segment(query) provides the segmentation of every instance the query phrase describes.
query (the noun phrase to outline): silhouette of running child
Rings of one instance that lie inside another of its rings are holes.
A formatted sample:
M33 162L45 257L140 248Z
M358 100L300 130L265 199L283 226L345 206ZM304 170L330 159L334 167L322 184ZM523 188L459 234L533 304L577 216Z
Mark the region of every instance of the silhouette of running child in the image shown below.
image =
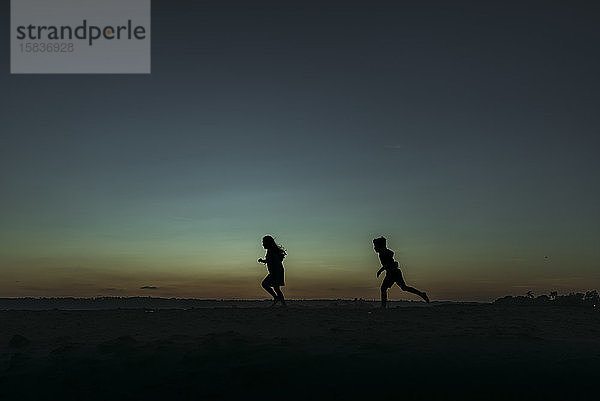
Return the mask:
M384 237L380 237L373 240L374 248L380 259L382 265L381 269L377 272L377 278L385 269L386 275L381 286L381 307L386 309L387 295L387 290L397 283L402 290L418 295L425 300L425 302L429 303L429 299L426 293L406 285L397 261L393 259L394 252L388 249L387 250L386 240Z
M269 272L268 274L262 282L262 286L274 299L272 306L276 305L279 301L284 306L286 305L284 297L279 286L285 286L284 279L284 270L282 262L287 253L282 246L278 245L272 237L267 235L262 238L262 245L267 251L264 259L260 258L257 262L266 264Z

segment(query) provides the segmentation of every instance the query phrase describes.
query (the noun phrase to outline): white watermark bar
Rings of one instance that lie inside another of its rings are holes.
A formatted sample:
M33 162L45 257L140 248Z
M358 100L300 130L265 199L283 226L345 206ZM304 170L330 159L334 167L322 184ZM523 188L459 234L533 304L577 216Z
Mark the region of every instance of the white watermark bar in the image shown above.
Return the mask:
M11 0L11 74L55 74L68 73L111 74L149 74L151 70L151 0Z

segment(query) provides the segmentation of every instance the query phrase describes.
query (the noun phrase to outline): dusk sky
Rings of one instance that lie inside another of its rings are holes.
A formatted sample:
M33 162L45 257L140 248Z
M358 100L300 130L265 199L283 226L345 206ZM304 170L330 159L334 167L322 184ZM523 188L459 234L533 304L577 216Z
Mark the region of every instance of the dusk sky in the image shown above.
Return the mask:
M9 70L9 2L3 1L0 9L5 40L0 41L0 297L37 296L146 296L261 299L269 297L259 285L267 270L255 260L264 255L260 237L271 233L287 250L285 295L290 298L378 298L381 279L374 276L381 265L370 243L375 236L386 236L409 284L427 291L432 300L491 300L500 296L600 289L600 30L600 7L592 2L496 2L182 1L152 0L152 73L148 75L10 75ZM394 287L390 299L419 299Z

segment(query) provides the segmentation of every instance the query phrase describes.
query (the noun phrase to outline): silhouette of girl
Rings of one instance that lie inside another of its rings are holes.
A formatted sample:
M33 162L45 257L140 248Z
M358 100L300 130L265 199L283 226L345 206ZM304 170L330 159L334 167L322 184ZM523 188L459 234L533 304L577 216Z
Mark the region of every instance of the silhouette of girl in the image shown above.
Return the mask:
M274 299L272 306L276 305L279 301L284 306L286 305L284 297L279 286L285 286L284 279L284 270L282 262L286 254L284 248L277 244L273 238L273 237L267 235L262 238L262 245L267 250L265 258L258 259L258 263L266 263L269 273L262 282L262 286Z
M381 304L382 308L386 308L387 294L387 290L397 283L402 290L418 295L425 300L425 302L429 303L429 299L426 293L406 285L397 261L393 259L394 252L388 249L387 250L386 240L384 237L380 237L373 240L374 248L375 252L378 253L382 266L380 270L377 273L377 278L385 269L386 275L381 286Z

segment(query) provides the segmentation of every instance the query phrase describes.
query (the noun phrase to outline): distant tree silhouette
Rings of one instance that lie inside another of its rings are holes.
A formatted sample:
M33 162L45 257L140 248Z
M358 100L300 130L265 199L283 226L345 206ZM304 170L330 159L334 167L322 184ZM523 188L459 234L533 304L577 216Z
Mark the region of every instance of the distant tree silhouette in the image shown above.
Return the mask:
M593 290L591 291L587 291L584 297L584 302L589 305L593 307L597 307L600 303L600 296L597 291L598 290Z
M583 299L585 295L586 294L580 293L574 293L572 292L568 295L562 296L558 296L558 297L556 302L561 305L572 306L579 305L583 305Z
M534 301L535 304L548 304L550 301L550 297L547 295L541 295L537 297L536 297Z

